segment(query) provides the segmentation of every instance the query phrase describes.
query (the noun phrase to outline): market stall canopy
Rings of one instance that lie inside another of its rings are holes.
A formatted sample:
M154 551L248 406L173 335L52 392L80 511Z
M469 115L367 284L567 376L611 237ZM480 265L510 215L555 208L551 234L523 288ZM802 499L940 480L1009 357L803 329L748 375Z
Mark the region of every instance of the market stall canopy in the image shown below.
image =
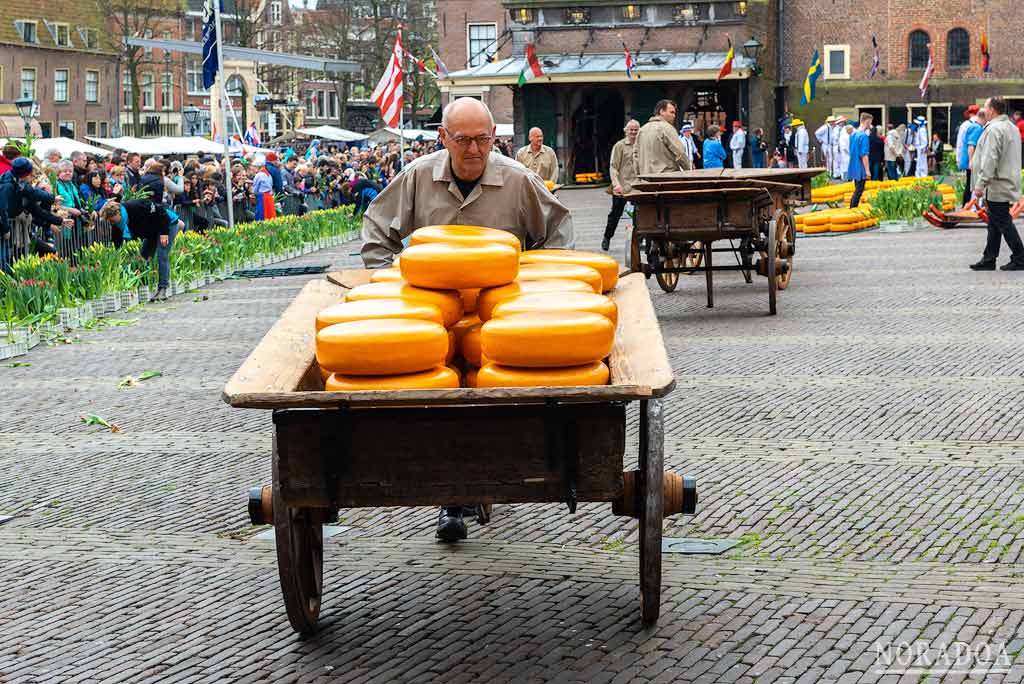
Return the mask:
M581 56L557 54L537 55L544 75L534 78L530 83L580 83L646 81L715 80L726 59L725 52L644 52L637 55L631 78L626 71L624 53L585 54ZM525 56L508 58L453 72L436 80L441 90L473 86L515 85L525 65ZM724 80L746 79L751 76L753 61L740 54L733 58L732 71Z
M60 154L62 158L69 158L72 152L81 151L91 155L107 155L111 151L72 139L63 137L55 138L34 138L32 144L33 154L40 159L51 149L56 149ZM24 138L17 137L10 139L24 142ZM0 145L6 144L7 139L3 139Z
M496 124L495 137L514 137L514 124L502 124L498 123L500 124Z
M369 141L377 144L389 142L397 142L401 137L408 141L414 141L421 138L425 141L435 141L439 135L436 130L432 131L423 129L400 129L393 127L388 127L376 130L368 135Z
M326 125L316 126L317 127L299 128L294 131L304 136L322 138L327 140L345 142L359 142L367 140L369 136L349 130Z
M118 149L127 152L136 152L143 156L164 155L209 154L218 155L223 153L224 149L223 144L199 136L175 137L138 138L130 136L115 138L103 138L86 136L88 140L112 149ZM236 143L232 143L232 153L250 153L257 152L263 148Z

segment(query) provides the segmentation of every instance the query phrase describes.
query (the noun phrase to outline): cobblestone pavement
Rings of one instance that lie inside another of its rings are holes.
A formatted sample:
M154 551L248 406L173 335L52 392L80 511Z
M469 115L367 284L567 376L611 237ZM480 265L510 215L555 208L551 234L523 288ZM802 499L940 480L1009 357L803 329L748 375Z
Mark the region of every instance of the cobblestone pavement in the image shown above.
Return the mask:
M323 631L309 640L295 638L283 612L273 546L247 524L244 491L270 480L270 415L231 409L220 401L223 384L309 277L228 282L124 315L134 324L82 332L72 344L32 351L28 368L1 368L0 516L13 516L0 525L0 682L564 682L895 682L1022 681L1024 665L1015 663L1024 642L1024 399L1024 282L1018 274L969 272L984 240L979 230L891 235L876 233L799 240L794 281L770 319L764 280L746 286L737 275L718 276L715 309L704 308L703 280L687 276L673 295L652 291L679 383L667 402L666 465L697 476L702 497L698 515L667 520L669 536L736 539L740 545L720 556L666 555L661 621L647 630L638 621L636 526L601 505L585 504L572 516L560 506L497 505L494 521L454 548L432 542L433 509L345 510L339 524L349 529L327 540ZM959 663L960 674L879 661L886 644L920 644L937 651L955 641L990 649L988 657ZM597 248L608 198L598 191L562 191L574 211L582 248ZM303 257L297 264L355 265L357 244ZM120 379L150 369L164 374L137 387L117 389ZM118 435L80 424L89 412L118 423ZM628 462L636 462L635 411L629 411Z

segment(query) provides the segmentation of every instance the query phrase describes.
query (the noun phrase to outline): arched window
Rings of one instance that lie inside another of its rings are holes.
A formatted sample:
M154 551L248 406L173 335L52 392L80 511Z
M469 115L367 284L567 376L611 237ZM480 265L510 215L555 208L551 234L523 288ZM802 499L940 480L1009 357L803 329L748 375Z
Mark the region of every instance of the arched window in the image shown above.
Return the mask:
M227 79L226 86L226 92L229 97L239 97L244 95L244 81L238 74L234 74Z
M961 28L952 29L948 34L947 42L948 66L955 68L970 67L970 42L969 33L965 30Z
M909 40L909 69L926 69L929 57L928 50L928 46L930 42L930 36L925 32L920 30L916 30L910 33Z

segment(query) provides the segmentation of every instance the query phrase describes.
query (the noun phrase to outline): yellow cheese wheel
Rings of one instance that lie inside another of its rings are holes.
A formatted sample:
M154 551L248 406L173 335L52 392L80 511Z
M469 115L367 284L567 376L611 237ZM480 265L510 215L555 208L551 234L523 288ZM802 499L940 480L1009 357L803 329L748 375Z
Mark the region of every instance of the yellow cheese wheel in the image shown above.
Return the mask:
M443 363L449 351L449 339L447 331L439 324L431 321L404 319L375 319L345 322L329 326L316 333L316 356L321 368L344 375L389 375L419 372Z
M413 286L434 289L459 289L492 287L512 282L518 274L519 262L517 251L510 246L501 244L457 245L446 243L426 243L408 247L403 253L401 272L404 279Z
M576 264L558 263L527 263L521 264L517 281L536 280L558 278L564 278L584 281L593 288L594 292L600 294L603 290L601 274L592 267Z
M496 364L533 368L547 368L588 364L605 358L610 352L614 343L615 325L605 316L591 312L574 311L525 313L490 319L480 327L481 353Z
M538 312L587 311L598 313L606 317L615 325L617 324L617 305L612 299L604 295L593 293L571 292L562 292L557 294L545 293L522 294L505 299L492 309L492 319L515 314Z
M565 263L585 265L596 269L602 277L603 291L613 290L617 282L620 265L612 257L592 252L560 249L529 250L522 254L521 261L525 263Z
M506 366L490 363L479 369L475 379L476 386L481 388L492 387L583 386L608 384L610 375L607 365L600 361L584 365L555 368L526 368Z
M470 388L474 388L478 386L477 383L479 368L470 366L466 369L464 386Z
M444 361L446 365L452 362L458 350L458 345L455 334L452 330L447 330L448 338L448 351Z
M481 322L476 315L467 313L464 317L454 324L450 329L455 335L458 348L461 349L462 340L466 333L475 326L479 326Z
M446 366L438 365L421 372L393 375L371 375L367 376L335 374L331 374L325 383L325 390L330 391L349 391L420 389L447 388L459 388L459 374Z
M370 276L370 283L387 282L404 282L400 269L396 268L392 268L388 269L377 269L373 271Z
M463 308L465 313L472 313L476 311L477 301L481 288L466 288L459 291L463 301Z
M556 292L574 292L593 293L592 288L582 281L569 279L546 279L542 280L514 282L507 285L482 290L477 301L477 314L481 321L488 320L494 307L501 301L509 297L527 293Z
M330 325L358 320L389 318L396 319L414 319L425 320L443 324L443 317L440 309L435 305L418 301L396 298L353 301L333 305L319 312L316 318L316 328L317 332Z
M358 301L370 299L389 299L398 298L436 305L441 311L445 327L449 327L459 320L463 316L461 295L457 291L451 290L434 290L415 287L406 283L382 282L357 286L348 292L346 296L346 301Z
M435 225L421 227L413 232L410 238L410 245L416 245L428 243L446 243L473 246L496 244L505 244L514 248L517 252L521 251L521 244L519 238L507 231L491 228L463 225Z
M819 226L828 224L830 222L830 218L827 214L821 213L809 214L805 216L804 223L807 226Z
M477 323L464 332L461 338L460 350L463 358L472 365L479 367L481 364L481 324Z

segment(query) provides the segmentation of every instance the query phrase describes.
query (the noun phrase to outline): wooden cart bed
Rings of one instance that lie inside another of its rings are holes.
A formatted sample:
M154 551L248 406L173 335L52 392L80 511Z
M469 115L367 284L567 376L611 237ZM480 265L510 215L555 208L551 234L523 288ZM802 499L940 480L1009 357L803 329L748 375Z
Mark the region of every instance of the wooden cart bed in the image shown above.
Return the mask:
M321 310L342 300L349 289L369 281L370 271L355 270L329 274L328 279L309 282L228 382L223 392L223 400L233 407L271 409L347 406L355 407L508 404L524 404L554 402L610 402L657 399L670 392L675 383L658 323L644 278L640 273L623 276L609 296L619 305L619 320L614 347L608 360L611 373L611 385L589 387L477 388L347 392L321 391L320 371L315 359L315 316Z

